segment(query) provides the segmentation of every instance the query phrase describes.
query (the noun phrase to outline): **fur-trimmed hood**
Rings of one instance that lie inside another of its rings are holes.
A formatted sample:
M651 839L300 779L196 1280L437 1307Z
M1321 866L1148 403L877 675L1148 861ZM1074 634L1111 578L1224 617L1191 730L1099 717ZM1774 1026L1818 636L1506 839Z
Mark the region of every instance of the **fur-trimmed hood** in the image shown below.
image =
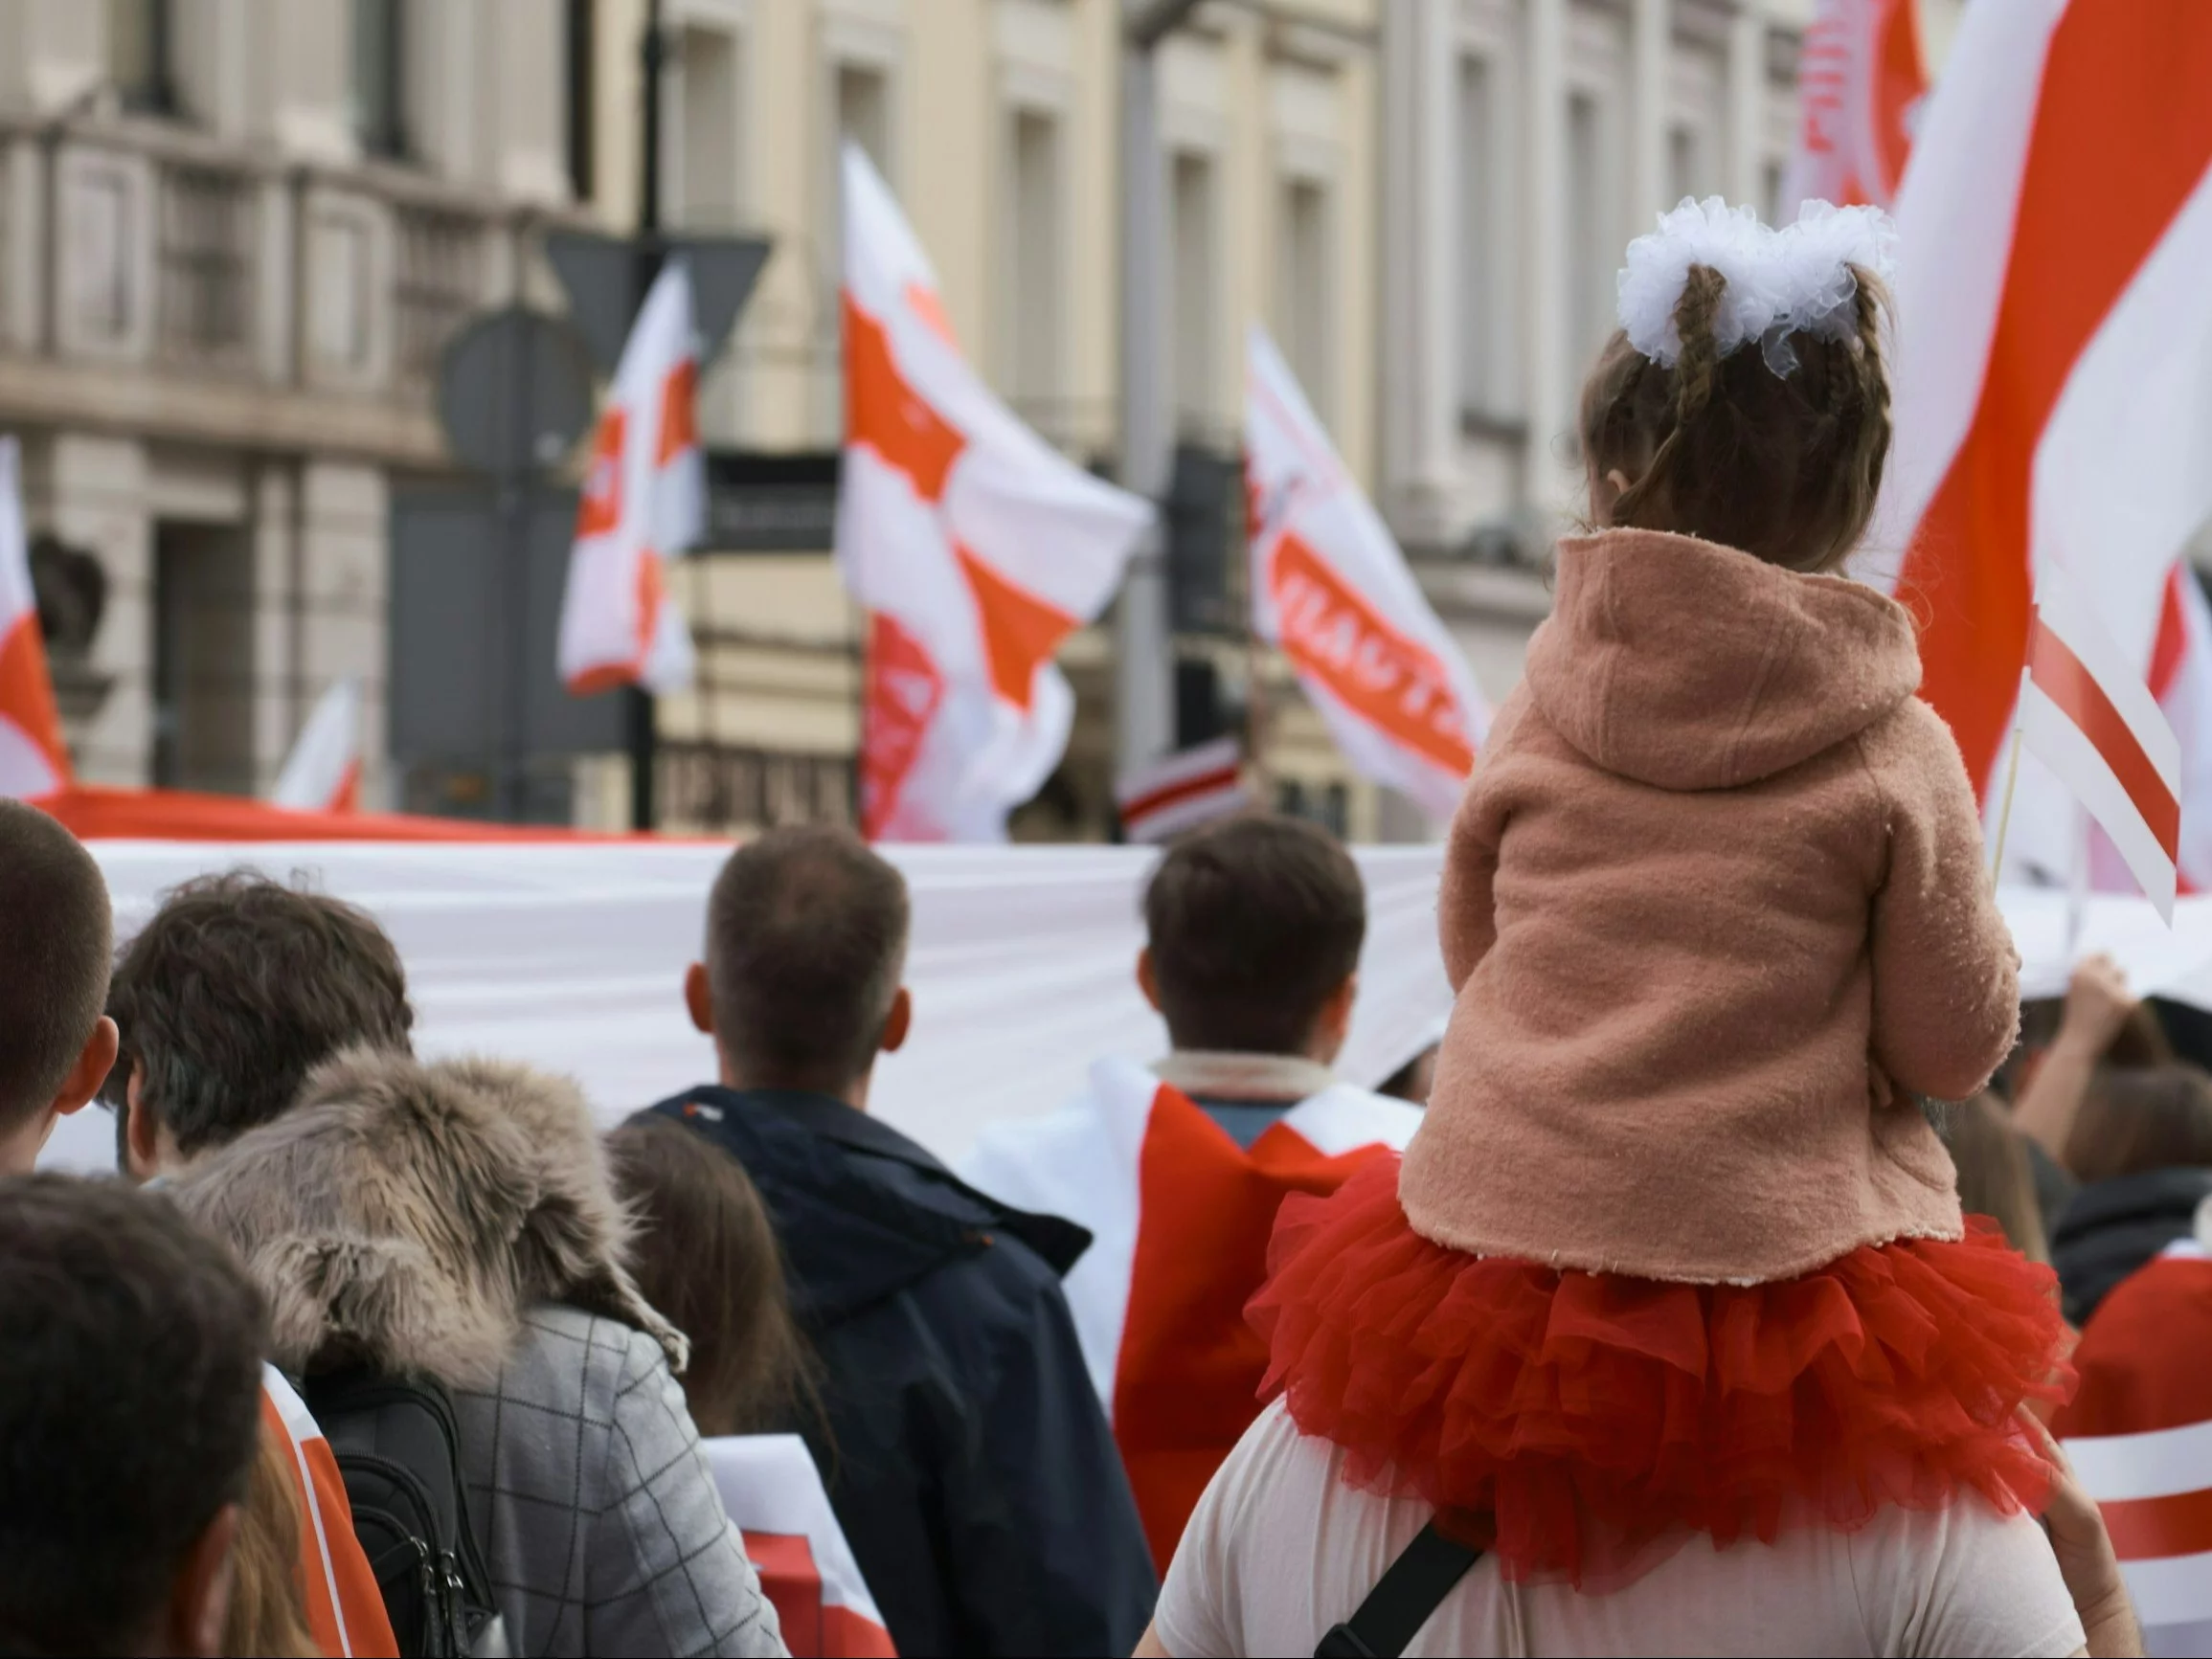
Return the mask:
M176 1201L235 1244L270 1302L273 1358L295 1374L322 1364L365 1362L389 1371L426 1373L454 1387L482 1387L496 1377L530 1303L566 1302L652 1334L680 1372L687 1358L686 1339L645 1302L624 1267L630 1221L611 1188L589 1108L573 1083L513 1065L476 1059L424 1065L404 1054L359 1048L333 1059L310 1075L297 1107L195 1163L173 1186Z

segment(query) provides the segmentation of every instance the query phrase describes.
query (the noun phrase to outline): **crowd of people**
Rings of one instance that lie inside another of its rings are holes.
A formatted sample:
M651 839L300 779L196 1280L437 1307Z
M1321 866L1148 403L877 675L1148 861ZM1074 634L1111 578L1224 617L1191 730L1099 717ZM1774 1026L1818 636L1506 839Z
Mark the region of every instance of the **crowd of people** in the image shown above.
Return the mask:
M913 917L898 872L845 831L786 828L737 848L704 899L703 951L679 989L717 1073L602 1133L576 1087L517 1057L419 1058L401 957L372 917L336 898L246 870L185 884L118 951L99 866L52 818L0 804L0 1649L36 1653L658 1653L2141 1652L2110 1534L2059 1441L2212 1419L2212 1080L2101 958L2026 1018L1956 747L1923 703L1907 613L1834 572L1866 527L1888 442L1881 250L1871 220L1841 215L1720 269L1718 226L1662 226L1581 409L1593 529L1560 546L1556 608L1492 734L1446 848L1438 923L1456 1006L1413 1102L1338 1078L1366 925L1358 866L1321 829L1264 814L1220 821L1172 845L1148 880L1139 980L1169 1034L1166 1057L1102 1056L1084 1095L988 1130L957 1172L869 1110L874 1068L926 1017L902 983ZM56 1119L99 1102L116 1114L116 1178L34 1174ZM805 1535L836 1608L793 1589L784 1535Z

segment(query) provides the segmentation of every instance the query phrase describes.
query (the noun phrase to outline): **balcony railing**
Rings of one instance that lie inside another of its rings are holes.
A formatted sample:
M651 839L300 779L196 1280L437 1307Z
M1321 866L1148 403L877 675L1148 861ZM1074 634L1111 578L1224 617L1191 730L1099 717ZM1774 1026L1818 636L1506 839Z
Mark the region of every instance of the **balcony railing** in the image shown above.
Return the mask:
M428 395L444 345L472 314L516 300L549 214L483 197L420 173L373 161L353 167L307 166L172 123L109 116L41 124L0 118L0 357L137 370L158 377L364 398L394 405L418 447L432 439Z

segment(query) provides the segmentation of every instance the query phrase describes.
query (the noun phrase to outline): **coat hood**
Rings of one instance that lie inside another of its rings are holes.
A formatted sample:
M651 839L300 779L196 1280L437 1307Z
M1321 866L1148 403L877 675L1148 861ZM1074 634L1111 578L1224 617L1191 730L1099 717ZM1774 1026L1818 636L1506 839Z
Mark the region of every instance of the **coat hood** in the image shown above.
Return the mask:
M1062 1218L1031 1214L1000 1202L961 1181L920 1146L880 1121L827 1097L775 1090L741 1091L709 1087L654 1107L721 1146L743 1165L767 1204L790 1265L793 1309L803 1327L818 1331L835 1326L906 1290L949 1264L989 1250L994 1231L1021 1239L1057 1276L1068 1272L1092 1242L1089 1231Z
M432 1376L452 1387L484 1387L496 1378L530 1304L554 1300L598 1312L653 1334L680 1372L688 1356L685 1338L645 1303L623 1265L630 1221L612 1191L590 1110L574 1084L517 1065L476 1059L423 1065L403 1054L357 1049L327 1063L309 1077L298 1106L195 1163L173 1187L178 1203L235 1244L270 1303L274 1361L296 1374L340 1362Z
M1637 781L1679 792L1737 787L1770 777L1856 735L1913 695L1921 680L1916 636L1906 610L1874 590L1843 578L1794 573L1728 548L1659 531L1614 530L1559 543L1555 608L1531 640L1526 672L1530 695L1552 728L1601 769Z

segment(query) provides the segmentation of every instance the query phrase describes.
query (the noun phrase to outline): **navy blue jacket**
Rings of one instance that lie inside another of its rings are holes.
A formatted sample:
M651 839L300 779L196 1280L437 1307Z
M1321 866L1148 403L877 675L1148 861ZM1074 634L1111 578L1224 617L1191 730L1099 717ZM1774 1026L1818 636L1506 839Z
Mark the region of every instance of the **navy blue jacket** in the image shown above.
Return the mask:
M863 1574L901 1655L1128 1653L1152 1614L1158 1585L1134 1501L1058 1282L1089 1244L1089 1233L1068 1221L1016 1212L964 1185L908 1137L844 1103L816 1094L703 1087L651 1109L686 1124L736 1156L763 1195L785 1254L793 1310L823 1363L824 1424L801 1423Z

